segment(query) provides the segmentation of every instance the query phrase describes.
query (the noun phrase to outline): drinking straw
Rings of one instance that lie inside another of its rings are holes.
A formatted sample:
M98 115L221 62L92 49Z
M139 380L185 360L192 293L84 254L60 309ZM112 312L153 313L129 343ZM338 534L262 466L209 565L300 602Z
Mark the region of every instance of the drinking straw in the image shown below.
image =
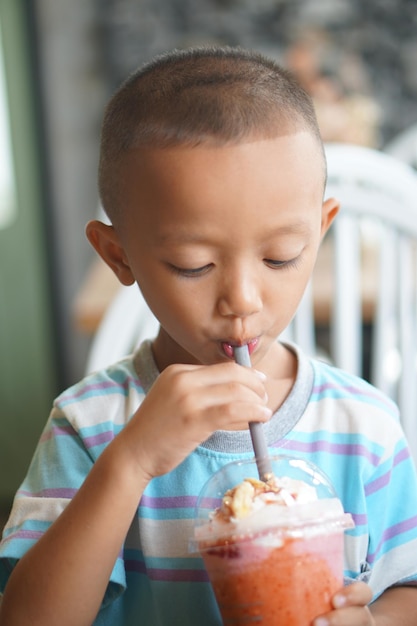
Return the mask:
M268 454L266 442L262 428L262 424L257 422L249 422L249 428L257 466L259 477L261 480L265 481L272 475L272 470ZM233 347L234 360L240 365L251 368L251 364L249 352L247 344L240 346Z

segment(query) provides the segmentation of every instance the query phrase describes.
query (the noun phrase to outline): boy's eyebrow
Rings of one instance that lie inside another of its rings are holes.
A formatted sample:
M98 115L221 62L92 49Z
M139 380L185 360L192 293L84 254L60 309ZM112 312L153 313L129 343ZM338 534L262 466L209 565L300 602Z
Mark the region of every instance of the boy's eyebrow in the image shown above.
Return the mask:
M307 234L312 231L311 223L305 220L301 220L290 224L283 225L269 231L273 235L277 234L281 235L290 234Z
M176 243L182 244L187 243L193 244L206 243L208 239L201 234L183 230L185 231L172 231L158 234L158 242L162 245L169 243L175 244ZM266 232L265 239L281 235L301 234L300 235L311 233L311 224L305 221L300 221L289 224L279 226Z

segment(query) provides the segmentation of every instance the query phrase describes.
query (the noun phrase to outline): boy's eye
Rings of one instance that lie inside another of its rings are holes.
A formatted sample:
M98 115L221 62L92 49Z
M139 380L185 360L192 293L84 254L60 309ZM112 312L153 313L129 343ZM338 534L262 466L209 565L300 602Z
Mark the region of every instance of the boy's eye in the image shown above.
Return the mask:
M208 272L212 266L212 263L196 268L183 268L176 266L172 264L169 264L169 267L173 273L177 274L183 277L189 277L187 278L197 277L201 276Z
M299 257L295 257L295 258L285 261L270 259L264 259L265 264L273 269L280 269L296 267L299 259Z

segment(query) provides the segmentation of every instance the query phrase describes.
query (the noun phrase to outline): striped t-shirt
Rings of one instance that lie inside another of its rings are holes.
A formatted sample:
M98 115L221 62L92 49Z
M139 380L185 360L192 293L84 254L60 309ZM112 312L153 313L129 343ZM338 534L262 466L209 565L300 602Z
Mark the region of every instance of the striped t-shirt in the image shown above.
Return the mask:
M376 596L389 586L400 583L417 584L417 484L415 472L399 421L397 409L389 399L364 381L319 361L312 361L293 346L298 358L298 372L293 388L280 408L263 428L271 454L286 454L308 459L328 475L344 507L354 518L355 528L345 533L345 580L366 580ZM253 457L249 431L217 431L173 471L150 482L141 499L122 551L114 567L102 607L93 625L130 626L141 624L148 626L213 626L222 623L201 558L189 552L196 501L202 487L212 474L228 462ZM90 375L58 397L36 450L26 478L17 494L0 548L0 589L4 588L13 565L50 526L79 488L98 456L130 419L158 375L149 342L145 342L137 353L102 371Z

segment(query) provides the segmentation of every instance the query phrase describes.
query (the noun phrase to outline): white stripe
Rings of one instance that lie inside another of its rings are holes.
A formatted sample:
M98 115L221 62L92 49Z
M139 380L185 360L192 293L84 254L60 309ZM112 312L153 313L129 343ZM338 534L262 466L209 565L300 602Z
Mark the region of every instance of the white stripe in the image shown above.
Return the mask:
M355 402L354 400L344 401L332 399L327 399L317 403L309 404L304 417L295 427L293 431L302 430L309 433L315 433L319 430L325 430L331 433L340 434L356 434L381 446L384 450L384 460L394 453L395 447L398 442L404 435L400 424L388 413L371 405L364 405L361 401Z
M361 565L366 559L369 538L367 532L359 536L356 536L345 534L344 540L345 552L345 569L354 572L360 572L361 568Z
M389 551L379 559L374 565L369 583L375 595L379 594L385 589L395 584L400 580L409 577L417 578L417 539L416 539Z
M126 538L125 545L127 549L141 549L141 545L138 545L139 537L140 536L143 549L148 557L173 558L190 557L189 546L189 541L192 537L193 533L193 519L165 520L158 520L146 518L135 519Z
M128 398L119 393L100 396L93 396L64 406L62 410L54 408L52 412L52 417L56 418L65 417L77 432L82 428L87 428L96 427L103 423L109 422L121 426L125 425L144 399L144 395L131 388Z
M21 525L26 520L30 526L30 521L54 522L67 506L70 500L65 498L44 498L25 496L21 496L15 498L8 522L5 528L13 527Z

